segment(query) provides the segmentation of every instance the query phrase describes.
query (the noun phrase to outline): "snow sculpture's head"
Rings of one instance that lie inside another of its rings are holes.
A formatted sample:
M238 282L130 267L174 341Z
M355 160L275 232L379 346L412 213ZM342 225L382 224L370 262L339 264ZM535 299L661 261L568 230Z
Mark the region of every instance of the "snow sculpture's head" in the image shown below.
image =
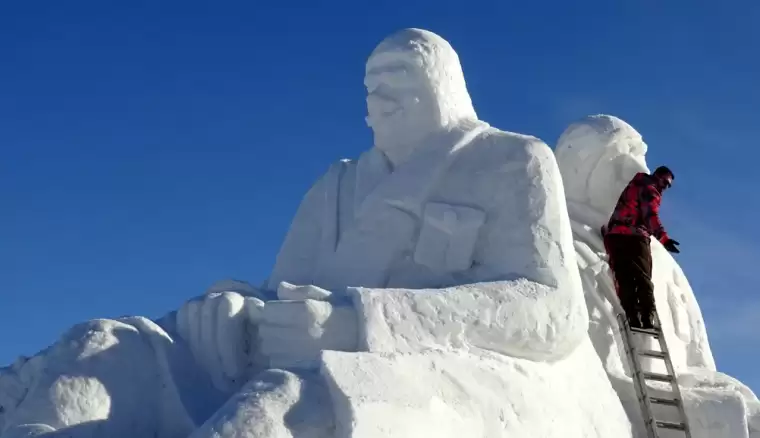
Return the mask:
M607 115L596 115L587 117L569 126L558 140L555 152L562 176L568 200L592 207L606 218L612 211L622 191L634 175L639 172L649 172L645 159L647 147L640 134L630 125L618 118Z
M436 131L454 126L461 121L477 119L465 82L458 56L448 42L434 33L418 29L404 29L393 34L379 44L369 57L366 67L365 84L368 94L367 99L368 115L366 119L374 134L374 143L395 166L404 161L424 138Z

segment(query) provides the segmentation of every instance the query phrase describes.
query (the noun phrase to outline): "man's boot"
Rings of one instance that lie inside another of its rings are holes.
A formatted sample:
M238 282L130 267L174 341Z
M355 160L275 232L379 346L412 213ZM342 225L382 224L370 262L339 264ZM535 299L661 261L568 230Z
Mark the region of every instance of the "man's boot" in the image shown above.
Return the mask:
M654 329L654 316L653 312L649 311L651 312L642 312L641 317L641 328L646 329Z
M642 328L642 324L640 319L640 315L638 311L633 309L631 309L626 311L626 317L631 328Z

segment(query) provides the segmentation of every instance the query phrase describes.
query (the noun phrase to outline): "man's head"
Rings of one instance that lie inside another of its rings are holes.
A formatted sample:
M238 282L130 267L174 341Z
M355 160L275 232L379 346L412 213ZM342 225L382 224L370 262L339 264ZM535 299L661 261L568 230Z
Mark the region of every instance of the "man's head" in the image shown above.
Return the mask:
M418 29L404 29L393 34L380 43L370 56L366 66L365 85L367 89L368 124L373 130L375 146L382 150L395 165L406 159L416 145L431 133L452 126L465 119L477 120L465 82L458 56L449 43L434 33Z
M671 187L674 180L674 174L668 167L664 166L660 166L652 173L660 193Z

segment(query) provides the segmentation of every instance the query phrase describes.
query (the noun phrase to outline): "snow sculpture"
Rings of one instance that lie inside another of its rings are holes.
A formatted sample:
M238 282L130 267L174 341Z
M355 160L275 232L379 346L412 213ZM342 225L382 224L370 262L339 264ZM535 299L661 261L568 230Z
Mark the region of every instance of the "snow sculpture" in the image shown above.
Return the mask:
M409 29L394 34L381 43L369 57L366 74L368 122L374 133L375 146L354 162L345 159L336 164L305 195L279 254L267 287L274 290L283 282L318 286L333 292L332 301L347 296L345 288L356 286L378 288L434 288L489 281L504 281L500 307L506 316L529 304L545 313L540 316L524 311L525 324L505 327L501 336L484 342L484 347L519 356L554 358L571 352L581 341L587 324L579 279L572 263L573 249L560 176L551 150L537 138L500 131L477 119L468 94L457 55L445 40L427 31ZM513 284L521 278L532 284L529 297ZM535 341L518 350L516 339Z
M578 278L567 268L566 253L571 251L560 177L549 147L533 137L499 131L478 120L467 92L458 57L446 41L434 34L418 30L404 30L384 40L368 59L365 82L367 89L368 124L374 133L375 146L355 161L343 160L332 166L304 197L285 240L267 286L275 291L283 280L295 284L312 284L338 293L349 286L380 287L441 287L458 284L523 277L552 287L578 285Z
M552 151L537 138L497 130L478 120L467 91L458 56L444 39L425 30L405 29L386 38L369 57L366 73L368 124L373 130L375 146L355 161L338 161L305 195L279 254L267 287L290 300L266 303L260 326L263 352L275 365L319 371L332 394L336 436L418 436L420 425L437 426L433 435L448 436L495 437L504 436L567 436L569 429L578 436L630 436L630 426L587 337L587 314L577 271L560 175ZM518 401L528 392L542 400L536 404ZM545 422L546 415L556 415L557 422ZM299 347L289 350L285 338ZM298 290L303 299L292 300Z
M446 41L427 31L408 29L390 36L372 53L367 68L369 122L376 144L356 162L340 161L305 195L264 292L238 281L224 281L156 322L137 317L94 321L74 327L55 345L32 358L0 370L0 437L88 437L227 438L250 436L263 438L408 437L632 437L631 423L622 407L624 371L613 386L594 347L614 349L600 316L593 320L606 343L589 339L585 293L596 298L585 271L583 285L576 265L603 266L602 260L576 259L573 236L557 163L549 148L537 138L499 131L476 119L456 54ZM711 436L740 436L739 431L757 433L760 408L751 392L726 376L720 381L710 366L689 369L689 397L707 413L694 421L706 423L702 430L716 431L715 422L728 421L726 429ZM705 348L682 354L687 364L699 364Z
M599 230L608 220L622 190L637 172L649 172L645 158L648 147L638 132L627 123L613 116L597 115L587 117L571 125L560 137L555 152L564 183L578 261L590 318L589 335L614 385L625 403L633 422L638 422L639 411L615 316L619 306ZM700 426L705 412L715 410L714 403L722 402L726 414L730 405L745 410L745 404L754 405L758 401L749 389L734 379L717 372L708 341L704 321L694 294L683 272L673 257L656 239L652 239L653 270L656 304L675 369L680 375L680 385L695 389L684 394L691 408L692 427L705 436L747 436L745 413L725 417L740 417L745 424L744 435L726 435L726 430L714 430L715 424ZM644 366L659 372L665 372L662 361L649 361ZM703 412L695 412L698 406Z

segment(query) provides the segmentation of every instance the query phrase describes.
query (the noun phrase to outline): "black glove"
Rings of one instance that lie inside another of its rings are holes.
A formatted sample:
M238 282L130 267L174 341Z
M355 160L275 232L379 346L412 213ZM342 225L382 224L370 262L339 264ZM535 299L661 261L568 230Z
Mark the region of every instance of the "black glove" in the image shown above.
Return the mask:
M680 253L680 251L678 248L679 242L672 239L668 239L664 244L665 249L673 253Z

